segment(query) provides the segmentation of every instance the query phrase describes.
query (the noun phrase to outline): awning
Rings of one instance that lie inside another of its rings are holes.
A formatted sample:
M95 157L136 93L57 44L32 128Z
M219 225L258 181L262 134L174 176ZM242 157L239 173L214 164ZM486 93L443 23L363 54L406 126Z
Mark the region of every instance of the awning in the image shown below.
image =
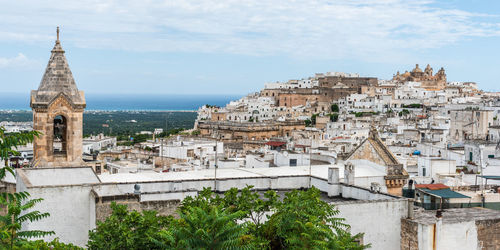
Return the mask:
M431 195L446 199L453 198L470 198L470 197L457 192L453 191L450 189L446 189L432 190L424 188L420 189L419 190L421 191L430 195Z
M485 179L487 179L500 180L500 176L489 175L485 175L483 176L479 175L477 176Z

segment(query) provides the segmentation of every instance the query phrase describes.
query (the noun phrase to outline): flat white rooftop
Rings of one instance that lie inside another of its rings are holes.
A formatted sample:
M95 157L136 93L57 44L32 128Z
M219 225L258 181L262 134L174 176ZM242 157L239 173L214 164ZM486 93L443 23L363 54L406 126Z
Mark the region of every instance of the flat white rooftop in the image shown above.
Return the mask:
M214 169L199 170L176 172L153 172L121 173L113 174L105 173L98 176L102 183L120 183L143 182L153 182L170 181L214 179ZM226 178L243 178L262 177L285 176L298 176L309 175L309 166L299 166L295 167L284 167L262 168L253 168L217 169L217 178L223 179ZM353 161L356 167L355 176L360 177L385 176L385 171L384 167L367 161ZM339 173L341 180L344 175L344 167L336 165L313 165L311 168L311 176L328 179L328 168L332 166L339 168Z
M29 183L31 187L44 186L76 185L89 184L95 184L100 182L92 168L88 167L69 167L65 168L33 168L17 169L17 175L21 178L25 179L24 183Z

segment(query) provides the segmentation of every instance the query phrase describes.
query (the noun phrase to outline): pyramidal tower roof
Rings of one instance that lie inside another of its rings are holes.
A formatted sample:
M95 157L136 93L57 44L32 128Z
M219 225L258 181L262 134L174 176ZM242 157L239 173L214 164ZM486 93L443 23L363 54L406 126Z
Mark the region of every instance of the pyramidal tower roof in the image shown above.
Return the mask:
M33 90L31 94L31 108L47 108L59 95L64 95L66 98L74 108L85 108L85 100L83 92L78 90L74 79L65 56L65 52L62 47L59 38L59 27L57 27L57 39L51 53L45 72L38 88L38 90Z

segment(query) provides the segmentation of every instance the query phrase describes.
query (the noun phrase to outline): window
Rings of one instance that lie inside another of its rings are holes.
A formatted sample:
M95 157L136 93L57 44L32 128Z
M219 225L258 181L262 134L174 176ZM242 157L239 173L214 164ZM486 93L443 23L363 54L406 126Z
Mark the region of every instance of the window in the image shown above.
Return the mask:
M289 161L289 165L292 166L297 166L297 159L290 159Z
M53 153L56 154L66 154L67 136L67 124L66 119L63 115L59 115L54 118L53 123Z

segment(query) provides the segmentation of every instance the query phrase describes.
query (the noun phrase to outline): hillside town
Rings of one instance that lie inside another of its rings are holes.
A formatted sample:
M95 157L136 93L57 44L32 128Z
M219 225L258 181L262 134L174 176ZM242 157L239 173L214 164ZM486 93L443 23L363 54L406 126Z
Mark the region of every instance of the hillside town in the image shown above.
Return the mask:
M319 189L325 202L334 204L354 234L362 233L357 242L370 245L372 249L499 249L500 242L500 93L484 92L473 82L448 82L444 66L435 71L430 65L396 72L392 78L383 80L373 76L336 72L319 73L305 78L265 84L262 90L233 101L222 107L208 104L200 108L192 129L174 134L165 133L164 127L138 133L149 137L141 143L128 144L113 136L102 134L83 137L83 113L87 105L84 92L78 88L68 64L58 31L56 41L38 89L31 91L30 104L33 114L33 123L0 122L6 134L34 130L41 133L33 142L17 149L21 154L9 156L6 164L16 169L16 175L7 175L2 181L3 190L9 192L29 192L32 198L44 198L40 208L54 216L21 225L27 230L50 230L56 233L43 239L56 239L84 247L91 231L111 214L110 203L126 204L137 211L154 210L163 215L172 215L186 197L199 195L207 186L221 195L232 188L242 189L249 186L258 191L280 191Z

